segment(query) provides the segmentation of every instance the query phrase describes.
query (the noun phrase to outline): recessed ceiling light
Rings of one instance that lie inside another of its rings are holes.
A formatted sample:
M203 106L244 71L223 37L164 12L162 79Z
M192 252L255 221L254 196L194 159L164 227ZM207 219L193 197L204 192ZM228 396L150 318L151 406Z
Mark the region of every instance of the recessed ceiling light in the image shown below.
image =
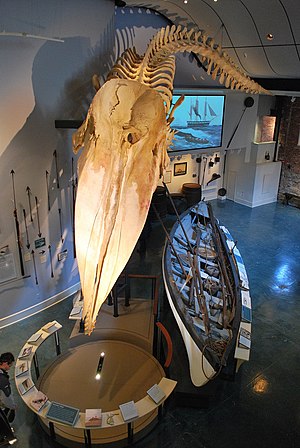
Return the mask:
M266 37L267 37L268 40L273 40L274 37L272 33L268 33Z
M188 3L188 0L183 0L183 3L186 4Z

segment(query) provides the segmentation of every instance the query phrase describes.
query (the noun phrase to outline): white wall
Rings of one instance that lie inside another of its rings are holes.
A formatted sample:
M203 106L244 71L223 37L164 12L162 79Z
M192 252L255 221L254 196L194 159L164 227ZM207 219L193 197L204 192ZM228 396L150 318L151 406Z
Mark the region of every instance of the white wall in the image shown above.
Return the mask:
M239 203L250 207L254 207L277 201L277 197L281 167L281 163L274 161L275 146L275 142L255 143L257 123L262 115L268 115L274 106L274 98L270 96L260 96L255 98L254 106L248 109L243 108L244 112L239 128L239 142L242 146L237 146L234 137L226 155L226 169L224 183L227 189L227 198ZM241 132L245 132L246 138L243 143ZM266 154L270 156L266 160Z
M0 224L0 248L4 253L0 259L0 280L13 276L13 268L17 271L14 279L0 283L0 327L34 312L60 299L79 287L79 279L76 260L73 253L72 214L72 190L71 167L72 162L71 131L55 129L54 123L55 119L83 119L93 94L91 78L95 71L103 73L107 71L106 62L114 56L114 4L109 0L54 0L47 2L40 0L0 0L1 29L10 32L52 37L59 36L64 42L25 37L0 35L0 56L1 72L0 95L1 99L0 110L0 201L1 205ZM22 279L16 241L16 230L14 220L13 188L11 170L15 171L14 179L17 212L22 240L22 251L26 276ZM40 223L41 237L45 238L45 246L35 249L35 242L38 238L38 214ZM30 219L29 204L26 187L31 189L32 223ZM30 248L26 247L27 240L23 210L25 210ZM46 170L48 171L50 211L48 205L46 182ZM57 175L54 150L57 154L59 188L57 188ZM68 254L64 260L58 261L58 253ZM14 261L10 266L4 266L12 254ZM38 200L38 213L35 204L35 196ZM53 253L50 258L49 244ZM54 276L51 278L51 264Z

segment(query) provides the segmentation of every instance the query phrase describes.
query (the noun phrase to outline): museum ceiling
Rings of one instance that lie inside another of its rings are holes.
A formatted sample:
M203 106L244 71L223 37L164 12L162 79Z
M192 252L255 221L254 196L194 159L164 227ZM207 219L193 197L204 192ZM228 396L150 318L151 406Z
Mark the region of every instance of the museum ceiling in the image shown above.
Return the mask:
M159 12L173 23L202 29L220 45L248 75L255 79L266 88L278 92L292 92L296 94L300 89L300 15L299 0L178 0L164 0L146 1L126 0L127 7L134 6L142 6ZM201 80L208 87L213 87L212 82L203 73Z

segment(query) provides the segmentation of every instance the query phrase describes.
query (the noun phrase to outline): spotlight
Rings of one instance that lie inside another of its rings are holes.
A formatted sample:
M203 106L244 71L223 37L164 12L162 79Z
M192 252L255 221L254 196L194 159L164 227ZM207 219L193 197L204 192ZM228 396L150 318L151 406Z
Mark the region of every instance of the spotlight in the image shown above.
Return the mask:
M95 378L96 380L100 380L101 374L101 373L103 366L105 354L104 352L101 352L97 368Z

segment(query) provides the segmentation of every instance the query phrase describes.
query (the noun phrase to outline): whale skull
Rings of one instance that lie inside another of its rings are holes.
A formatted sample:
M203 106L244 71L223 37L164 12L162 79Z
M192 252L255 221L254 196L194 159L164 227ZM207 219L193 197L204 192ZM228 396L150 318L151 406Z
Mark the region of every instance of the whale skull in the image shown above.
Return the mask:
M166 118L164 102L158 92L136 81L115 78L108 81L97 92L91 104L86 120L73 136L74 152L84 146L78 161L78 190L75 209L75 235L77 259L84 302L83 315L85 319L85 332L90 334L93 330L99 310L124 268L136 244L146 220L152 196L168 160L167 152L169 127Z

